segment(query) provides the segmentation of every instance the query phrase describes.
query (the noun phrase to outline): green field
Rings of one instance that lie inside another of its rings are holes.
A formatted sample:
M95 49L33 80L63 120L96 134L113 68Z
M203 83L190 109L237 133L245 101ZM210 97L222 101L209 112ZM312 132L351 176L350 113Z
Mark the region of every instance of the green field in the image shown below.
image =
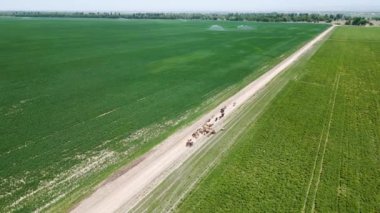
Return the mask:
M254 30L237 30L238 22L174 21L78 19L31 19L1 18L0 23L0 134L0 209L7 211L30 211L39 208L43 210L57 204L62 208L67 208L114 171L137 156L142 154L176 129L192 120L214 106L265 71L270 65L274 64L325 29L328 25L296 24L270 24L248 23ZM212 31L208 28L215 24L223 26L225 31Z
M182 202L176 211L183 212L356 212L380 212L380 206L380 156L380 83L380 28L339 27L333 34L312 57L287 71L293 77L256 122L252 122L221 161Z

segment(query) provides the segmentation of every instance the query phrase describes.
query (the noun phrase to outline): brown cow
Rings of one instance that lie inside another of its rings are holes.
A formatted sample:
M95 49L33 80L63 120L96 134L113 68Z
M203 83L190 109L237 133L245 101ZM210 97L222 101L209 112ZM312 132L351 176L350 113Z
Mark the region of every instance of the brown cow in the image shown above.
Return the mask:
M186 147L192 147L193 145L193 141L190 139L189 139L186 144Z

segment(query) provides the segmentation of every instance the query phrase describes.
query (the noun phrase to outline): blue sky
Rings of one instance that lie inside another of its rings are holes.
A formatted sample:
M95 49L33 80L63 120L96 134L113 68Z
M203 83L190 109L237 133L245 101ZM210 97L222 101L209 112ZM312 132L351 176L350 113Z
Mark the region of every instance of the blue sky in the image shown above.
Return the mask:
M124 11L187 11L191 12L196 11L380 11L380 0L315 0L311 1L305 0L0 0L0 10L43 10L66 11Z

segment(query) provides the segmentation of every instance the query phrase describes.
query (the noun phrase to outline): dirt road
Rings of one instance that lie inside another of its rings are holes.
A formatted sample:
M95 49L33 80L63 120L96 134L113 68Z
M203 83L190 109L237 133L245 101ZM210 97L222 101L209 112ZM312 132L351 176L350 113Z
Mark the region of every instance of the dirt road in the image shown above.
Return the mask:
M72 212L110 212L127 211L134 207L142 198L150 192L160 183L173 171L177 168L190 156L205 143L210 135L201 135L195 139L192 135L205 125L206 123L211 124L216 131L220 130L231 113L259 91L265 87L268 83L292 64L332 31L334 28L333 26L321 34L276 66L251 83L236 94L228 99L213 110L191 125L185 128L180 130L165 140L142 158L143 160L120 176L97 189L93 194L79 204ZM190 148L185 146L186 143L190 138L195 144ZM226 109L221 111L222 107Z

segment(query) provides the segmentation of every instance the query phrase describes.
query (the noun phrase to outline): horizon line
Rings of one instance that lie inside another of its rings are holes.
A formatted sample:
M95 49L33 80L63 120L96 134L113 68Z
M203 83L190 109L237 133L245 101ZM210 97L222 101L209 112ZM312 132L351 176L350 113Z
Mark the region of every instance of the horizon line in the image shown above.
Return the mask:
M144 10L88 10L34 10L36 9L26 10L22 9L22 10L13 9L9 10L9 9L6 10L0 9L0 12L108 12L131 13L307 13L305 12L312 13L328 13L326 12L335 13L339 12L352 13L380 13L380 10L343 10L345 9L339 10L307 10L309 9L301 10Z

